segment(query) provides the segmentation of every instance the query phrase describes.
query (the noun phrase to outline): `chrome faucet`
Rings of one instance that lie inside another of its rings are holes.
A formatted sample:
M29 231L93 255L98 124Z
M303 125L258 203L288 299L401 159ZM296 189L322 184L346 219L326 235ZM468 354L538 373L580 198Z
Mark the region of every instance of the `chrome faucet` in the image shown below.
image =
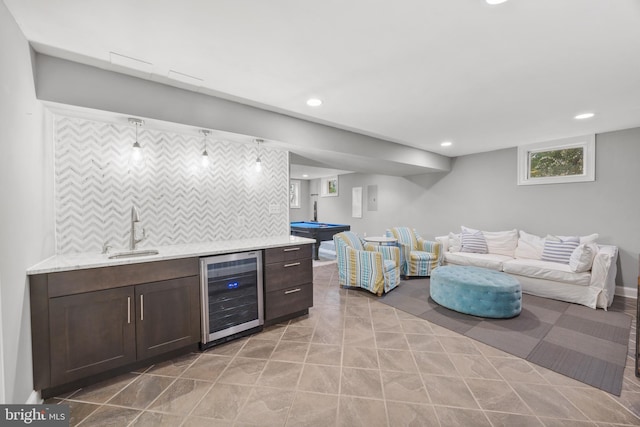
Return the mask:
M142 242L147 237L145 228L142 229L142 238L136 240L136 229L135 224L140 221L139 217L139 213L136 207L132 205L131 212L130 238L129 250L134 251L136 248L137 243Z

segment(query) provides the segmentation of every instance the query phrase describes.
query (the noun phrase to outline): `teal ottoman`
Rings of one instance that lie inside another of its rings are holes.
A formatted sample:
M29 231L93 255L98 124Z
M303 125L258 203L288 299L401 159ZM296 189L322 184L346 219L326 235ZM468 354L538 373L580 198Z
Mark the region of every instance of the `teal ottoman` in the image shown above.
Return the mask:
M508 274L488 269L470 266L456 266L451 265L437 267L432 273L430 279L430 295L433 300L440 305L459 312L481 317L496 318L510 318L519 315L521 311L521 285L517 280Z

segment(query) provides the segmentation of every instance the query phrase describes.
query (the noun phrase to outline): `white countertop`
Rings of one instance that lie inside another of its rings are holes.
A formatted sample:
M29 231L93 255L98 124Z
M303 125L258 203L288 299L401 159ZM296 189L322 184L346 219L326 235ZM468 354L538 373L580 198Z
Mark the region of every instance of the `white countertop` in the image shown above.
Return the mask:
M159 251L158 255L140 256L127 258L113 259L107 258L112 254L126 251L126 249L111 249L108 254L92 253L82 253L63 255L57 255L47 259L27 269L27 275L31 275L56 272L139 263L192 257L196 257L247 251L276 247L287 246L293 244L304 244L315 243L314 239L287 235L285 236L264 237L236 240L207 242L151 247L141 246L137 249L155 249Z

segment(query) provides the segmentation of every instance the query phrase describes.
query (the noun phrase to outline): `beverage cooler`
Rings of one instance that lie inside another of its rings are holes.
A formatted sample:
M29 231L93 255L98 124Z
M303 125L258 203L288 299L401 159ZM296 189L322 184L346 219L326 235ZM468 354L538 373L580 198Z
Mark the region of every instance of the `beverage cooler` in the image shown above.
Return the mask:
M263 305L262 260L262 251L239 253L201 258L202 329L202 340L201 347L204 348L261 330L264 322Z

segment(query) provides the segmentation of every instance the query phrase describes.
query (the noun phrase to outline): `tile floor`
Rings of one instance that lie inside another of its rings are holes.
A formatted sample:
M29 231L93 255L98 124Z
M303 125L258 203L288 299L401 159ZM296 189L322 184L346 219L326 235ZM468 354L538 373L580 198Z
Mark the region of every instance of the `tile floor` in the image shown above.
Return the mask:
M335 263L315 268L314 307L307 316L271 327L256 335L122 376L48 401L70 405L71 425L92 426L461 426L597 426L640 425L640 380L634 376L633 350L630 346L622 396L614 396L522 360L380 303L374 296L362 291L339 289ZM635 314L635 301L617 297L613 309ZM631 341L635 346L635 321Z

